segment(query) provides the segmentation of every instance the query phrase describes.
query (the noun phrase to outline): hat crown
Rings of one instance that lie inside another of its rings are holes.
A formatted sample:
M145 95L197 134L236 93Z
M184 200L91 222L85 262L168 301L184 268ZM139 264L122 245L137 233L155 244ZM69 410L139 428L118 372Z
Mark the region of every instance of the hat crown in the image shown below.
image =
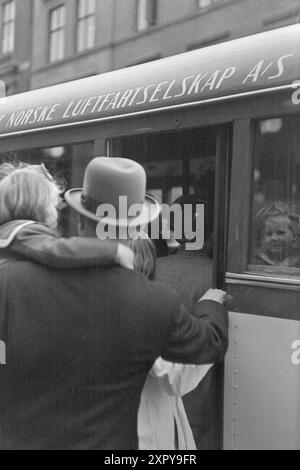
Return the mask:
M103 204L111 204L117 209L119 205L119 197L123 196L127 197L128 208L134 204L142 204L145 198L146 190L146 174L144 168L136 162L128 159L120 158L96 157L88 165L85 174L83 185L83 199L92 201L94 207Z
M68 190L65 194L65 199L68 205L85 217L98 223L106 224L105 226L133 227L142 226L151 222L159 216L160 210L160 205L152 196L146 195L146 174L144 168L139 164L132 160L120 158L96 157L88 164L84 177L83 188L76 188ZM109 207L102 207L105 205L109 205Z

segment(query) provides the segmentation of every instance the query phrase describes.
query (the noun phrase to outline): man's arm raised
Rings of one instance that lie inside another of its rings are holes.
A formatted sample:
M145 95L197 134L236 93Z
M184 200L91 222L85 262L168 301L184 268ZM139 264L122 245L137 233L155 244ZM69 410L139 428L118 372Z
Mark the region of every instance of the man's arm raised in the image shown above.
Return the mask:
M173 308L168 335L162 355L163 359L174 362L190 364L209 364L219 362L223 360L228 347L228 313L225 307L217 301L211 300L202 300L198 303L193 316L189 314L183 305L180 305L179 299L174 294ZM225 300L225 296L219 291L218 298Z

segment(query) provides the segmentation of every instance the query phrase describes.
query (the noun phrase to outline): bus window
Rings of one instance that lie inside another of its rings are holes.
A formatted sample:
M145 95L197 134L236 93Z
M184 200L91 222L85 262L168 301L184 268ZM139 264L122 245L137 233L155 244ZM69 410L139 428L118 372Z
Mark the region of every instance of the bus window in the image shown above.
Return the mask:
M300 149L299 116L269 119L257 122L255 148L253 177L252 220L250 242L250 266L251 270L273 273L280 273L296 275L300 276Z
M134 159L143 165L146 171L148 187L147 192L157 198L159 202L171 205L183 196L195 196L195 200L202 200L213 206L214 202L216 149L217 131L213 128L187 129L186 130L148 135L124 137L119 139L115 139L111 142L114 157L125 157ZM159 247L159 253L168 254L165 250L161 251L161 243L157 243ZM213 217L208 225L213 226Z

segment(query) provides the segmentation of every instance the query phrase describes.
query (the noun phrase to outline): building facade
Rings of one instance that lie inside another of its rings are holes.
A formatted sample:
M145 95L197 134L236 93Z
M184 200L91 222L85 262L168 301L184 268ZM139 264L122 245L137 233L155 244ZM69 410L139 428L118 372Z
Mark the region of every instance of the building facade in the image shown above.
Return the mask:
M300 22L300 0L217 0L0 0L0 80L6 83L7 94L13 94L29 89L42 87L134 65L165 57L263 31Z
M0 0L0 79L2 84L0 93L9 95L24 91L29 89L31 85L31 66L32 34L33 10L33 0Z
M300 20L300 0L223 0L34 0L34 15L31 87L36 88L130 66L236 38L295 23Z

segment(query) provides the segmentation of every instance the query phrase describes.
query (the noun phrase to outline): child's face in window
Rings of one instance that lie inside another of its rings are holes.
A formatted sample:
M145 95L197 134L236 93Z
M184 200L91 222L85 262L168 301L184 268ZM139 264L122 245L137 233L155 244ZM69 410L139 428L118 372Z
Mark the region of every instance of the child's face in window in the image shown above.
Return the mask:
M294 239L294 235L291 229L289 217L284 215L282 216L276 216L268 218L265 223L264 242L264 247L267 252L275 258L279 260L283 259L289 255L293 246Z

